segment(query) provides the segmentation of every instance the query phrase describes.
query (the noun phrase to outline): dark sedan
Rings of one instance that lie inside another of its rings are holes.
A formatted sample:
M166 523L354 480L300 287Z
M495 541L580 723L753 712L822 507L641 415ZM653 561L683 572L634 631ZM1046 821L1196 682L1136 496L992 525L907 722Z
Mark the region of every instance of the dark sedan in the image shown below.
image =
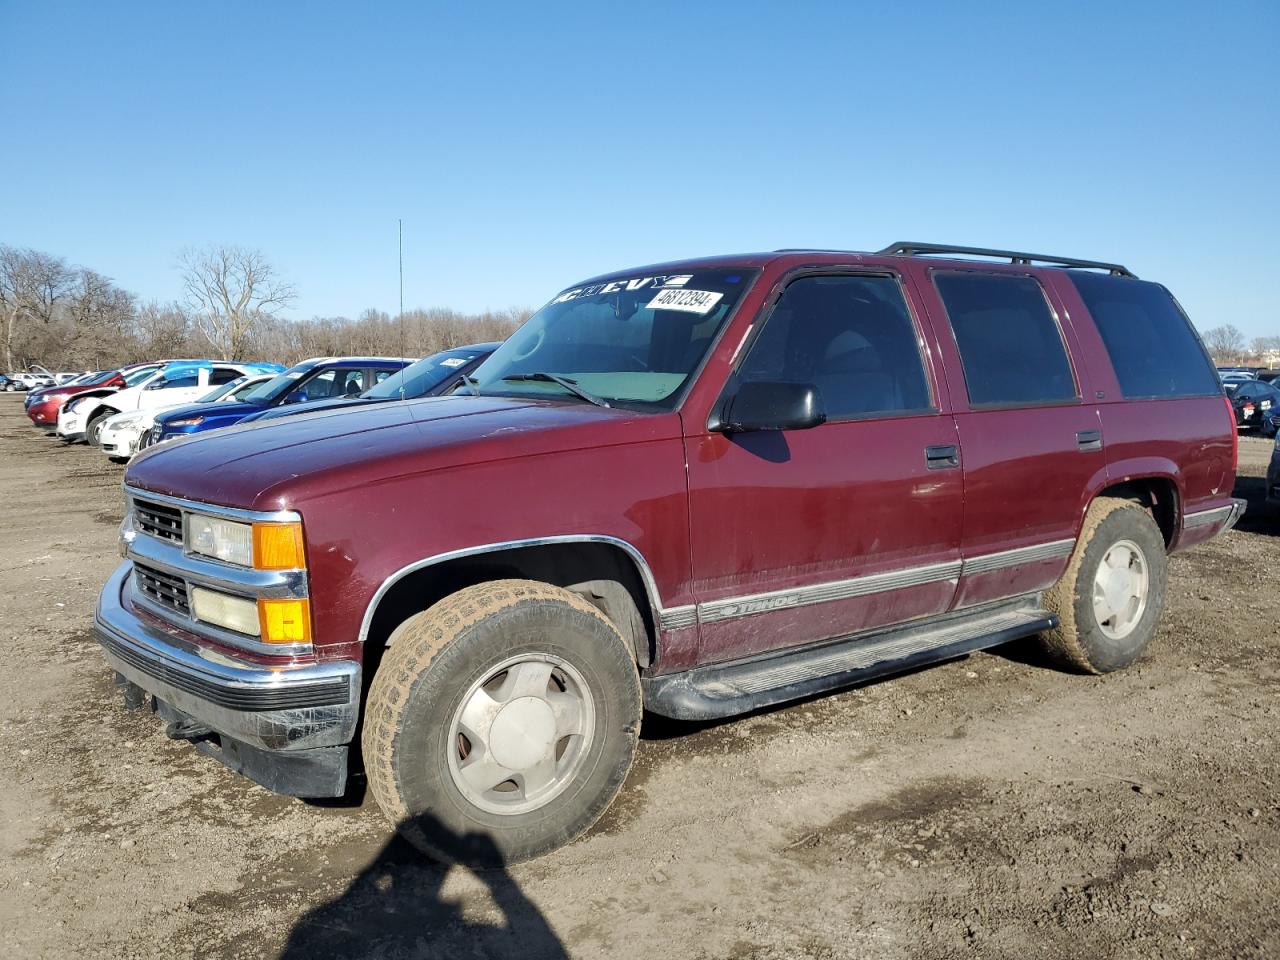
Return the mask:
M398 372L357 396L338 397L264 409L245 418L241 422L254 422L305 413L349 407L374 402L421 398L443 394L478 367L500 344L495 342L476 344L449 349L420 360Z
M1273 411L1280 410L1280 390L1271 384L1255 380L1225 381L1224 389L1234 409L1238 426L1247 429L1256 428L1266 435L1273 435L1275 431L1271 423Z

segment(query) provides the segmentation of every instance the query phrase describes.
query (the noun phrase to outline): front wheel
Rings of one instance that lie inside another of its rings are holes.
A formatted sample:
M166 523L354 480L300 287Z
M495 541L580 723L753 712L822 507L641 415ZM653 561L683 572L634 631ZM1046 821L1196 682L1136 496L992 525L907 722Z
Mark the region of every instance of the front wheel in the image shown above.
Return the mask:
M86 427L85 436L85 441L92 447L97 447L100 443L100 438L103 426L107 418L113 414L109 413L104 413L95 416L90 419Z
M362 740L368 783L381 809L411 843L435 859L492 866L537 857L577 838L599 818L621 788L634 754L641 716L641 695L634 658L615 626L595 607L569 591L533 581L503 580L465 588L399 625L370 687Z
M1123 668L1141 656L1150 642L1162 612L1167 580L1167 556L1163 534L1148 512L1139 505L1123 499L1103 497L1092 502L1086 514L1079 539L1064 575L1044 597L1045 606L1059 617L1060 626L1041 635L1047 652L1067 668L1089 673L1104 673Z

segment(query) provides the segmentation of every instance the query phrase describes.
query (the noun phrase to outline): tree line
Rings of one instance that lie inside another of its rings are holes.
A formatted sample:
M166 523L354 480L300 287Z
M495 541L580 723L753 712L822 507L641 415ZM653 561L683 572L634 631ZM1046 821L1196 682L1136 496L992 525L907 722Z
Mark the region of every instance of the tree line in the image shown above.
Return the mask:
M1227 324L1204 331L1202 339L1214 361L1220 365L1239 365L1274 366L1280 364L1280 336L1259 336L1247 341L1245 335L1233 325Z
M179 260L185 298L172 302L144 301L96 271L46 252L0 244L0 361L4 372L22 371L37 363L51 370L107 369L132 362L177 357L207 357L229 360L274 360L290 365L313 355L361 355L425 356L458 344L504 339L533 312L519 308L470 314L443 308L415 309L396 317L371 308L354 318L336 316L297 320L282 316L297 294L260 251L231 246L213 246L183 251Z

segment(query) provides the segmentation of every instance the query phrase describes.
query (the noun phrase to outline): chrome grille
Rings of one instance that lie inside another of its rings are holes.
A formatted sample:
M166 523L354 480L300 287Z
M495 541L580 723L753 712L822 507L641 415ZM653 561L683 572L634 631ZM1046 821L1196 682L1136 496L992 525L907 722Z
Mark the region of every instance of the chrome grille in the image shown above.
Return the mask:
M186 616L190 616L190 605L186 582L180 578L135 562L134 573L136 587L144 596L160 605L176 611Z
M150 501L135 499L133 509L135 525L141 532L151 536L180 543L183 541L183 517L179 509Z

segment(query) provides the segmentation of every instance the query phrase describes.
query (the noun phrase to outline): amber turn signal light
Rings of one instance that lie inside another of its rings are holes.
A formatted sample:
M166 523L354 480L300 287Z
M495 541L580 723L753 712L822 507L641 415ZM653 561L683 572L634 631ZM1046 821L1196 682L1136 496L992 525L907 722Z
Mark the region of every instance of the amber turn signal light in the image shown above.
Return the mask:
M305 569L306 563L301 525L297 522L284 523L253 523L253 558L255 568L265 570L284 570Z
M305 599L258 599L258 606L262 640L269 643L282 644L311 643L311 626L309 601Z

